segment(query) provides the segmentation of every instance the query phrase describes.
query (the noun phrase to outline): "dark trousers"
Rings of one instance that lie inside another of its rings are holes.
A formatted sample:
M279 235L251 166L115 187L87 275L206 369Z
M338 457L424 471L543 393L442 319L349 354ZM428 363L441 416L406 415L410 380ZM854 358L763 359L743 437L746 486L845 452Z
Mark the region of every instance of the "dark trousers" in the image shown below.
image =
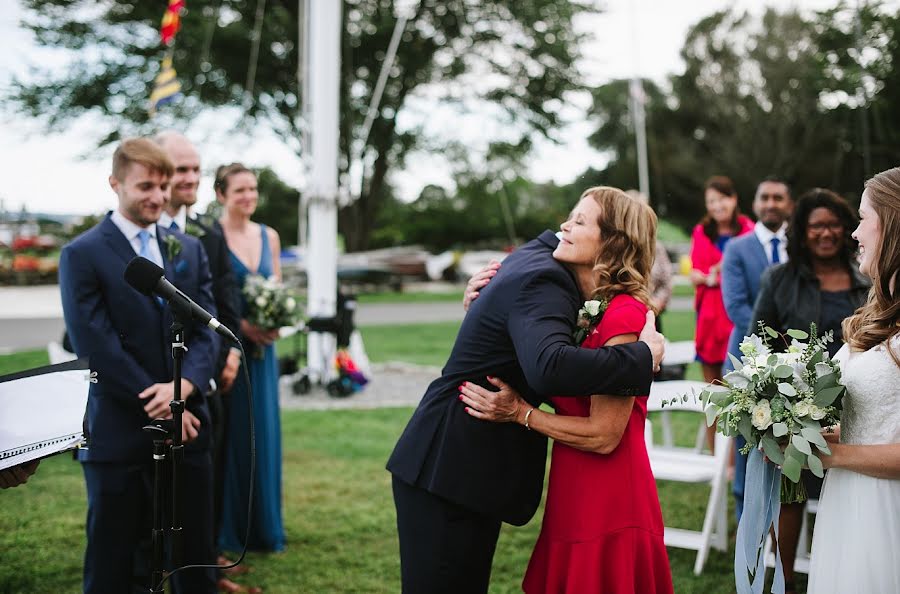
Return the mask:
M206 397L210 413L211 423L211 440L213 495L213 542L217 544L222 511L224 488L224 475L228 417L227 401L228 395L217 391Z
M474 512L393 477L393 491L396 508L400 550L402 589L403 594L479 594L488 592L492 562L500 529L500 521Z
M88 497L87 536L84 570L84 592L103 594L149 591L152 554L149 545L152 525L153 463L149 461L140 464L92 462L83 462ZM207 455L186 458L183 468L182 494L180 500L183 541L183 557L179 564L216 564L212 539L211 480L211 460ZM177 573L171 577L172 590L177 593L216 593L215 569L191 569ZM166 513L166 527L172 526ZM170 496L164 509L169 509Z

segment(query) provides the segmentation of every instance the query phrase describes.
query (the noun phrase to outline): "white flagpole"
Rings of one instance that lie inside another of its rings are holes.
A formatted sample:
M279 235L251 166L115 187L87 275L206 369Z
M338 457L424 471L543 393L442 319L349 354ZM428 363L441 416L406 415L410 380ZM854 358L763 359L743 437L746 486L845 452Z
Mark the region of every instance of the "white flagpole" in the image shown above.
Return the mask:
M336 316L337 278L337 207L339 190L338 179L339 97L341 21L342 2L331 0L313 0L308 4L309 63L309 118L311 157L312 163L308 190L309 220L307 262L308 294L307 312L310 318L327 318ZM312 381L327 381L335 376L333 363L337 339L333 334L310 331L308 345L308 364Z

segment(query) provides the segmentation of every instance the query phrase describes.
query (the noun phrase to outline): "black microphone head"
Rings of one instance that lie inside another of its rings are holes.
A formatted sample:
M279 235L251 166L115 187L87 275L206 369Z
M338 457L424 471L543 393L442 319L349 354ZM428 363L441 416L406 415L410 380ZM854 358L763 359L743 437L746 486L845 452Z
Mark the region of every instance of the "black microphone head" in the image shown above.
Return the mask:
M135 289L146 295L152 295L154 290L160 278L164 276L164 270L153 262L143 257L137 256L130 261L125 270L124 277L127 283Z

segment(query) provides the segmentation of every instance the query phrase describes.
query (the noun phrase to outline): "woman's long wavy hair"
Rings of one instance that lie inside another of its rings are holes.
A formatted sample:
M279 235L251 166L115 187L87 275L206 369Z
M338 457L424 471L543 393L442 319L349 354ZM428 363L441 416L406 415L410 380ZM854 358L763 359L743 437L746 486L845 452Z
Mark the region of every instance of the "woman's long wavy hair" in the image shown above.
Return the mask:
M881 240L871 257L870 275L873 279L873 285L866 303L842 323L844 340L855 350L861 351L870 349L892 338L900 329L900 299L898 295L897 277L900 270L900 166L880 173L868 180L865 185L866 195L879 220L881 235ZM887 342L886 347L895 363L900 367L900 357Z
M657 217L650 207L630 197L623 191L614 187L598 186L585 191L580 198L592 197L601 209L597 222L601 233L602 246L593 266L593 272L596 286L592 297L610 299L617 294L626 293L652 309L649 294L649 279L655 256Z

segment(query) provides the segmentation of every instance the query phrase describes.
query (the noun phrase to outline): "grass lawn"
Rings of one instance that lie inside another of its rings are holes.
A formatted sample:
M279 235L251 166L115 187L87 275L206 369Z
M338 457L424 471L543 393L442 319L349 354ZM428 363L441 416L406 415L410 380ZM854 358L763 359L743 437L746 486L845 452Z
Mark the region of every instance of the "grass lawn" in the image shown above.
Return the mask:
M250 555L248 563L254 567L252 583L270 593L325 592L399 592L399 579L395 519L389 477L383 467L391 448L409 416L411 408L358 411L287 411L283 412L284 504L288 549L277 555ZM4 558L0 568L0 593L79 592L84 538L85 491L79 465L64 455L44 461L36 475L24 487L3 491L0 512L0 550ZM491 593L520 592L520 581L538 531L542 510L525 528L504 526L495 558ZM694 552L669 548L676 593L726 594L733 591L732 553L711 552L705 571L699 578L692 573ZM673 483L658 484L666 524L699 529L707 495L705 488ZM683 443L691 443L695 426L691 418L675 418L676 430Z
M289 548L282 554L249 556L248 563L255 568L251 578L242 581L263 587L268 593L325 592L399 592L399 572L394 512L389 477L383 466L411 412L409 408L356 411L284 411L282 416L284 469L284 513ZM80 466L63 454L45 461L27 485L0 493L0 593L79 592L84 541L85 492ZM445 362L459 323L367 327L361 330L372 361L403 361L440 366ZM694 551L668 549L677 593L727 594L733 592L733 514L729 514L732 546L727 553L711 551L703 575L693 576ZM523 528L504 527L496 551L491 593L519 593L521 578L538 531L543 509ZM700 529L708 493L705 487L659 482L658 487L664 518L668 526ZM693 337L694 316L693 312L668 312L662 321L669 340L689 340ZM47 363L44 351L29 351L0 357L0 374ZM682 445L692 445L698 417L687 413L673 414L677 440ZM697 365L689 366L688 377L699 378ZM282 352L292 347L289 339L278 345Z

